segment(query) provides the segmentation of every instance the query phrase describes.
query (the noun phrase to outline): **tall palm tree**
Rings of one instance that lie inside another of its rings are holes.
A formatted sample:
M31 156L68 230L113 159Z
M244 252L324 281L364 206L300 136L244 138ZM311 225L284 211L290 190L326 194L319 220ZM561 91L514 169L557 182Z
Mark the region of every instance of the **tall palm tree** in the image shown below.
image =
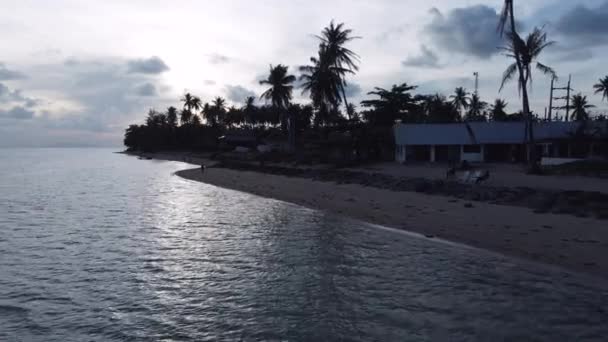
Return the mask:
M344 23L335 25L333 19L329 26L325 27L320 36L315 36L321 41L320 48L323 52L327 60L328 66L340 69L345 69L354 74L358 69L359 56L351 50L343 46L352 40L362 38L357 36L352 36L352 29L344 29ZM348 107L347 96L346 98L345 87L347 84L345 80L345 74L341 74L339 80L338 88L340 89L346 109Z
M507 118L506 108L508 104L505 100L501 99L496 99L491 109L490 116L491 114L491 120L496 121L505 121Z
M260 81L260 85L267 85L271 86L261 95L261 99L270 100L274 109L279 111L281 115L281 124L283 132L287 131L287 119L284 113L285 109L287 108L292 97L293 83L296 79L296 77L288 74L288 67L280 64L274 67L271 64L268 79Z
M531 172L538 172L539 167L538 164L532 121L532 114L530 110L527 86L528 82L525 77L525 70L523 62L524 57L524 53L527 49L526 44L519 35L516 27L513 0L505 0L504 5L499 20L498 29L501 35L506 35L509 40L513 50L512 56L515 60L515 70L518 74L518 86L520 94L522 98L523 114L526 125L526 135L530 153L529 163Z
M547 33L540 28L535 28L528 36L526 40L521 44L515 45L512 40L506 47L500 48L506 52L506 56L514 58L516 55L520 55L520 62L523 73L523 83L518 83L520 91L528 84L532 84L532 66L535 65L537 70L541 71L544 74L556 78L555 71L551 68L542 63L537 60L544 49L556 43L552 41L547 41ZM503 74L500 90L502 90L507 82L513 79L518 71L517 62L514 62L507 68Z
M312 65L302 66L298 69L303 73L300 77L302 84L303 94L309 93L314 106L317 110L326 111L337 109L341 101L341 90L342 80L345 74L354 73L351 70L344 68L334 66L328 56L324 51L324 47L321 46L317 57L310 57Z
M469 94L464 87L459 87L455 89L455 91L454 95L451 95L450 98L455 109L461 113L461 114L468 109L470 100L469 95L468 97Z
M608 76L604 76L606 77L599 79L598 83L594 85L595 93L598 94L602 93L602 100L608 100Z
M584 95L580 94L573 95L571 101L572 99L572 107L573 111L571 115L571 120L576 121L585 121L589 120L589 114L587 111L587 109L595 107L587 102L587 96L582 96Z

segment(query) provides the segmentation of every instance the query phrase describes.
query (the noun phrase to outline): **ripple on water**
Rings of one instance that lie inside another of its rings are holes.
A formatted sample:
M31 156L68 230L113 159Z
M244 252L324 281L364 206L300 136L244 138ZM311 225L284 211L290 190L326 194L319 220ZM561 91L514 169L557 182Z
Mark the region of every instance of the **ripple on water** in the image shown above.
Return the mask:
M15 335L26 341L223 340L544 340L600 340L607 334L608 293L605 286L587 283L574 275L523 264L510 259L373 228L367 225L283 203L183 180L171 174L185 166L178 163L153 163L97 150L50 150L44 152L16 153L0 181L0 232L0 341ZM41 180L39 172L54 169ZM0 150L3 161L9 152ZM27 181L14 182L15 176Z

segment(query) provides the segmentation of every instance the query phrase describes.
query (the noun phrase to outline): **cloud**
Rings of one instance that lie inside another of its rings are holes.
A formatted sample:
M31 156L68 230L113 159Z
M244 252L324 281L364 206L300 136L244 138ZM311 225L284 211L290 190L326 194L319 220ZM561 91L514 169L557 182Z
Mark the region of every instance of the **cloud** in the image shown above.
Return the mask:
M347 98L360 96L359 95L362 93L362 89L360 85L356 83L352 82L348 82L347 85L344 90L347 97Z
M561 53L556 54L551 60L558 62L576 62L587 61L593 58L593 52L588 49L575 49L573 50L565 50Z
M155 86L151 83L146 83L136 87L135 91L136 95L141 96L156 96L157 94L157 90Z
M213 80L204 80L204 82L203 83L208 86L212 86L216 84L217 83Z
M225 88L227 98L231 101L233 102L240 103L244 102L247 97L257 97L255 93L254 92L239 85L236 86L228 85Z
M208 55L209 59L209 63L214 64L223 64L227 63L232 59L229 57L221 54L215 53Z
M34 118L35 112L20 106L16 106L8 110L0 110L0 117L15 119L20 120L26 120Z
M17 71L16 71L5 68L7 67L2 63L0 63L0 81L3 80L12 80L23 79L27 77L22 73Z
M497 25L499 16L495 9L484 5L476 5L468 7L452 9L444 16L438 9L433 8L430 12L433 17L432 21L424 28L424 32L431 38L435 46L444 50L454 52L475 56L479 58L486 59L499 52L498 48L501 44L501 39L497 32Z
M22 91L18 89L13 91L12 91L4 84L0 83L0 103L10 103L15 102L20 103L29 108L33 107L41 103L41 100L28 97L24 95Z
M128 61L128 69L129 73L152 74L159 74L169 70L169 68L161 58L154 56L146 59L136 59Z
M596 8L590 8L580 5L575 7L558 19L555 26L558 33L570 37L575 38L580 41L597 43L599 41L604 42L608 41L608 1L606 1Z
M439 59L437 55L431 50L424 45L421 45L421 53L418 55L414 55L410 56L403 61L402 60L402 65L409 67L421 67L436 68L440 67L439 63Z

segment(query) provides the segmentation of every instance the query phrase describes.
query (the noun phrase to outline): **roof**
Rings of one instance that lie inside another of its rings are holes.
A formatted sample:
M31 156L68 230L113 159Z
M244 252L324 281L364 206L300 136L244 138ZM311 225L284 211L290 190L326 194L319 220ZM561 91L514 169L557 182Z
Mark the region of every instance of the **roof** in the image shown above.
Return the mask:
M525 139L525 122L470 122L471 133L464 123L444 124L397 124L394 128L396 145L461 145L484 144L522 144ZM580 124L576 122L536 122L534 126L534 136L538 141L569 138L576 131Z

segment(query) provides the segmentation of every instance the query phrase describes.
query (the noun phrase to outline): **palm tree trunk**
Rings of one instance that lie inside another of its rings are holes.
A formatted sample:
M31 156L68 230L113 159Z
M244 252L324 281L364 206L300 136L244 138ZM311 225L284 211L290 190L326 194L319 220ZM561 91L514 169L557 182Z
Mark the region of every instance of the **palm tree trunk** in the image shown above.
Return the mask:
M345 110L346 113L350 122L351 118L352 119L349 113L348 112L348 105L347 98L345 92L344 86L342 83L340 86L343 98L344 98Z

